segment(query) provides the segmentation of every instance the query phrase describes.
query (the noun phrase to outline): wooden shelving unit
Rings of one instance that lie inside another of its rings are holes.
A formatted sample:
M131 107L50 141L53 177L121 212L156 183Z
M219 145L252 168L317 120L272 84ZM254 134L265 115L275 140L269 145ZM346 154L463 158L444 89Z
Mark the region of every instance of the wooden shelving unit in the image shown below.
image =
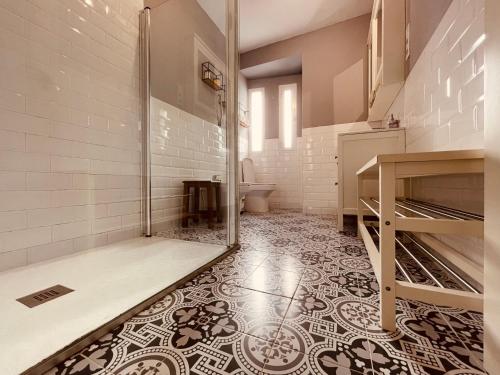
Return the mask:
M474 291L466 291L444 288L437 286L415 284L411 282L396 280L396 263L395 250L398 245L397 232L456 234L483 237L483 222L480 216L467 213L439 206L396 197L396 181L413 177L475 173L484 173L484 154L482 150L465 150L463 151L453 151L378 155L365 164L357 173L358 183L358 231L364 242L381 289L380 307L382 328L392 331L396 330L395 319L395 297L417 300L433 304L446 305L478 311L482 311L483 305L482 295ZM379 219L379 247L376 246L364 220L367 210ZM363 193L364 180L377 179L379 183L379 197L365 197ZM468 268L467 262L461 258L455 263ZM477 276L477 269L469 271ZM470 270L464 269L465 274Z

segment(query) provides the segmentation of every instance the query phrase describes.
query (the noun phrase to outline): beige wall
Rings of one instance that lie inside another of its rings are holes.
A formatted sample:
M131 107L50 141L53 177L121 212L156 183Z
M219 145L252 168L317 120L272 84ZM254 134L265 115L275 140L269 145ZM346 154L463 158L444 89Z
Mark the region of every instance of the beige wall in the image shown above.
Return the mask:
M292 75L259 79L248 80L248 88L265 88L265 113L266 117L265 130L265 139L279 138L279 86L282 85L297 83L297 136L300 136L302 131L302 74L295 74L297 75Z
M486 370L491 374L500 374L500 332L498 328L500 324L500 294L499 290L500 280L500 199L499 191L500 181L500 127L498 121L500 117L500 25L497 18L500 13L500 2L496 0L486 0L486 32L487 36L486 47L485 113L485 139L486 159L485 182L485 307L484 321L485 327L485 353L484 357Z
M407 23L410 23L410 56L406 63L406 75L408 75L420 56L425 47L439 24L444 14L453 0L406 0Z
M238 83L238 100L239 106L240 116L245 116L244 112L248 110L248 89L247 80L240 72ZM240 161L247 157L249 152L249 128L241 126L239 128L239 159Z
M151 12L151 82L152 96L170 104L182 110L197 116L212 123L217 123L216 108L216 92L201 81L201 62L208 61L215 63L216 59L225 62L225 38L222 33L195 0L170 0L153 8ZM201 41L204 47L197 47ZM225 2L221 2L221 6L225 7ZM198 35L198 41L194 36Z
M302 54L302 90L303 108L302 123L304 128L359 121L367 119L367 105L366 48L370 16L365 15L312 32L251 51L241 54L241 69L246 68L289 56Z

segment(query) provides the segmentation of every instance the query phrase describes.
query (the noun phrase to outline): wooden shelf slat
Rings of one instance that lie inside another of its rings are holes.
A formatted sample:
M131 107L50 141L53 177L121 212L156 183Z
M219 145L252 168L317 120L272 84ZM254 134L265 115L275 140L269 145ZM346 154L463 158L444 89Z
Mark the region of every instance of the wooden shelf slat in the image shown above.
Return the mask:
M458 151L444 151L432 152L412 153L384 154L378 155L370 160L361 168L357 172L358 175L368 172L379 174L377 166L382 163L390 163L427 162L451 161L468 160L484 160L484 150L460 150ZM447 173L441 172L442 175Z
M484 223L480 220L462 220L442 218L423 217L396 217L395 222L395 230L400 231L424 233L455 234L470 235L468 236L482 237L484 232ZM371 213L380 218L380 212L377 203L368 197L361 197L360 202L368 208ZM402 207L398 207L396 210L396 214L401 216L400 212ZM403 202L395 201L399 203Z
M362 197L360 198L360 202L368 208L369 212L373 213L376 217L380 218L380 214L376 207L372 206L373 205L369 202L372 202L371 199L372 198Z
M482 221L472 220L437 219L433 219L410 217L403 218L399 217L396 220L396 230L400 231L424 233L447 234L458 234L478 237L482 237L484 232L484 225Z
M483 312L483 295L465 291L437 287L429 285L413 284L407 282L396 280L396 295L401 298L421 301L427 303L443 306L451 306L479 312Z

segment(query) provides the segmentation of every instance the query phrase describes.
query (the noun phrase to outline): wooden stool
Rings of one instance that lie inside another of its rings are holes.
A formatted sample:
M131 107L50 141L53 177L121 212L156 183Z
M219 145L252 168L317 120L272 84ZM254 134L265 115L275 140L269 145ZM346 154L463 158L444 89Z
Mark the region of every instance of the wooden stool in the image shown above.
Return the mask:
M207 180L190 180L188 181L183 181L184 187L182 218L182 227L187 227L189 223L189 219L192 218L195 222L199 222L199 218L203 213L200 209L200 197L201 189L207 189L207 207L206 214L209 228L211 229L215 228L213 222L215 217L217 218L217 222L222 222L221 197L221 183ZM190 212L191 193L191 189L194 189L193 212Z

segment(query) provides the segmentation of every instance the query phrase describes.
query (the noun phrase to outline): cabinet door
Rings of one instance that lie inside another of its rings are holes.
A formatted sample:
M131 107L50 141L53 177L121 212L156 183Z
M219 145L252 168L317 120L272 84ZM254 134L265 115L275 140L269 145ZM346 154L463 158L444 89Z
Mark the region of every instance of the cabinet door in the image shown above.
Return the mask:
M394 131L387 131L351 134L342 135L339 140L342 144L342 154L340 154L342 166L342 192L343 208L348 210L357 208L357 177L356 172L367 162L375 156L380 154L397 153L405 152L405 143L404 130L398 130ZM365 189L366 195L374 197L378 196L378 181L374 180L365 182Z

